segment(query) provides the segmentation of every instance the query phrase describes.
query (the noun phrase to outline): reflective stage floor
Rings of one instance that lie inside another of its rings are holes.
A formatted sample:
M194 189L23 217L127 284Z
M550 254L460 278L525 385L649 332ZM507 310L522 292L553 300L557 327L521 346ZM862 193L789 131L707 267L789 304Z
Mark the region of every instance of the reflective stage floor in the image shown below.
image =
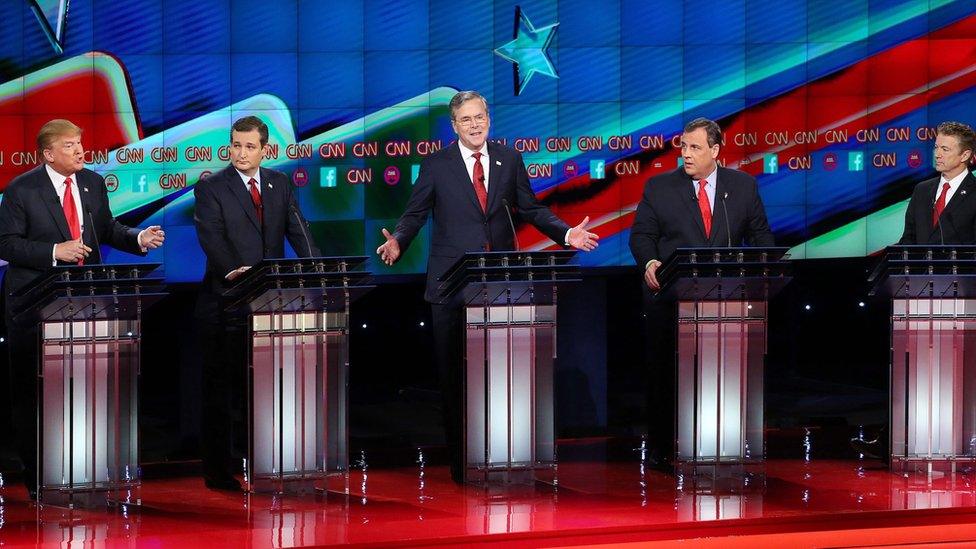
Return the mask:
M39 545L65 547L285 547L351 544L381 547L459 546L464 545L531 547L845 547L910 546L976 547L976 473L967 472L941 478L892 474L879 461L775 460L765 464L765 481L756 480L741 494L700 494L683 479L641 468L639 463L562 463L559 467L559 485L520 485L486 488L454 486L445 467L355 470L350 476L350 495L279 498L209 491L197 477L145 481L139 495L142 504L99 510L69 510L30 503L21 485L0 489L0 547Z

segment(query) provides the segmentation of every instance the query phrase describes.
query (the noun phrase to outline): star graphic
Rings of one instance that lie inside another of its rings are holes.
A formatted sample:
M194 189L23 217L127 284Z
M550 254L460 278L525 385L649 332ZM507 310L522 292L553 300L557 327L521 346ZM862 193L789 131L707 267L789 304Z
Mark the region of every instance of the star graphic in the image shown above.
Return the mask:
M548 55L547 50L554 36L558 22L538 29L534 27L521 8L517 6L516 11L514 35L513 40L494 50L497 55L512 62L515 76L515 96L520 95L535 74L558 78L555 68Z
M69 4L69 0L29 0L28 4L38 20L41 28L57 55L63 54L64 42L63 42Z

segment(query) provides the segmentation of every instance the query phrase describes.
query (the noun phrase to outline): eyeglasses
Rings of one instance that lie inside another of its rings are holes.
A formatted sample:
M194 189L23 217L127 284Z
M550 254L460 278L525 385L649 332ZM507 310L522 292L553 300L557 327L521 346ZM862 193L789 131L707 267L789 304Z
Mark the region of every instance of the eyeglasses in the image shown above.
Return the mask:
M469 127L475 125L479 126L483 124L487 121L487 116L484 114L480 114L473 117L468 116L460 119L454 119L458 124L463 127Z

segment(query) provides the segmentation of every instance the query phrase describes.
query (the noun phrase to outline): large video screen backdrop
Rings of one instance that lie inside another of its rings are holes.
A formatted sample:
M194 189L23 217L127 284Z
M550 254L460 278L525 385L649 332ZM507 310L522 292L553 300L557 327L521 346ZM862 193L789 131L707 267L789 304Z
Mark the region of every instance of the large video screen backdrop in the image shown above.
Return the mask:
M0 3L0 188L35 164L34 137L42 122L64 116L84 127L90 167L106 177L114 212L131 225L162 224L169 234L166 246L145 259L162 262L170 282L200 279L205 263L194 232L192 186L202 177L225 166L229 125L245 114L260 114L271 127L272 154L264 164L290 174L316 239L326 254L373 254L383 226L391 228L405 205L423 157L453 142L447 102L458 89L479 89L490 101L493 136L522 151L537 195L573 225L588 214L602 240L598 251L580 257L585 266L632 265L627 241L633 213L647 177L679 166L675 138L685 121L701 115L718 120L726 131L722 163L756 174L776 237L800 258L864 255L894 242L902 231L904 206L914 184L932 175L933 126L947 118L976 123L976 6L970 1L699 1L428 1L10 0ZM427 240L424 234L392 269L374 261L370 267L379 274L421 272L425 267ZM529 227L519 227L522 248L541 249L551 244ZM132 260L113 251L109 260Z

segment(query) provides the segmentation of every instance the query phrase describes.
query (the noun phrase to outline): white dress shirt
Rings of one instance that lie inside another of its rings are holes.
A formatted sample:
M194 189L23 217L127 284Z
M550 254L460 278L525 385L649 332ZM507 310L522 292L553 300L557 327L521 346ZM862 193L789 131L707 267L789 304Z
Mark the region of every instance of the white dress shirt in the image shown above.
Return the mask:
M706 194L708 198L710 211L714 214L717 178L717 165L710 174L703 179L706 181L705 188ZM699 192L699 180L692 179L691 184L694 196L697 197ZM650 259L645 265L645 271L649 268L652 263L656 261L660 263L659 259Z
M474 166L475 160L473 155L477 152L481 152L480 162L483 168L485 180L484 185L486 192L488 188L490 164L488 153L487 141L484 143L479 151L475 151L468 148L458 141L459 148L466 167L469 178L473 183Z
M57 172L49 165L45 164L45 168L53 184L59 200L63 208L64 202L64 198L66 190L65 181L67 177ZM82 232L83 232L85 223L85 216L82 209L81 192L77 179L77 173L71 176L72 182L72 193Z
M481 153L480 161L484 171L484 183L486 194L488 190L490 169L491 165L489 161L487 141L484 143L479 151L475 151L466 147L458 139L458 145L470 179L474 184L474 167L475 159L473 155L477 152ZM564 244L569 245L570 228L566 233L564 239Z
M253 177L248 176L235 168L235 170L241 178L244 184L245 190L250 197L251 187L249 182L253 178L255 181L258 194L261 195L261 187L260 170L259 168ZM225 274L225 279L230 280L233 275L239 271L243 272L249 268L249 266L242 266Z
M250 186L249 182L252 177L250 177L235 168L235 169L244 182L245 190L250 194ZM260 196L261 193L261 185L260 170L258 170L253 177L256 182L257 190Z
M78 180L77 173L70 175L72 182L72 193L75 204L76 211L79 219L79 226L82 236L84 233L85 221L89 213L82 211L81 192L84 192L80 186ZM63 208L66 189L65 181L67 176L62 175L56 171L49 165L45 163L45 168L49 177L53 184L59 200ZM144 229L137 234L137 242L143 252L147 252L147 248L141 246L142 237L148 229ZM57 265L56 251L57 244L52 247L52 267Z
M945 183L948 182L950 186L946 196L946 207L961 185L962 182L970 171L966 168L962 172L950 180L947 180L944 175L940 179L935 196L937 201L942 192Z
M714 212L717 177L717 166L705 179L706 183L705 187L707 198L708 196L710 211ZM692 185L694 194L697 198L699 191L699 180L692 180Z
M64 200L66 189L65 181L67 177L57 172L49 165L45 163L45 168L57 194L59 202L64 208ZM77 174L72 174L72 194L79 222L79 228L82 234L84 233L85 219L85 215L82 208L81 196L81 192L77 179ZM57 266L56 251L57 243L52 248L52 266Z

